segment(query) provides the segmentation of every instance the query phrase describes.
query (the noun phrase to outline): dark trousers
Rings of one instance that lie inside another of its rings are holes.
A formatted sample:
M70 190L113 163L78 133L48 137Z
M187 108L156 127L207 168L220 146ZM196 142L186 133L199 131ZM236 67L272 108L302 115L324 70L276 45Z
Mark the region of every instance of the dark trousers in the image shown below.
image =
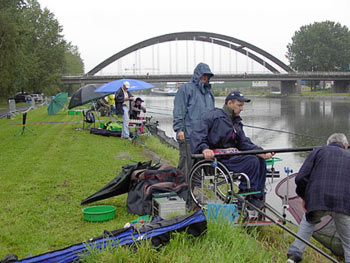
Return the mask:
M254 156L248 155L246 156L234 156L228 159L219 160L229 169L227 170L237 173L245 173L249 177L251 186L251 190L256 191L261 191L261 193L253 196L257 198L262 198L264 192L266 177L266 163L264 159ZM239 187L242 190L247 190L247 185L246 181L242 180Z
M179 146L179 156L178 167L185 175L186 181L188 184L188 178L193 164L193 160L191 157L191 149L189 141L187 141L187 143L179 141L178 140ZM186 148L186 143L187 145L187 151Z

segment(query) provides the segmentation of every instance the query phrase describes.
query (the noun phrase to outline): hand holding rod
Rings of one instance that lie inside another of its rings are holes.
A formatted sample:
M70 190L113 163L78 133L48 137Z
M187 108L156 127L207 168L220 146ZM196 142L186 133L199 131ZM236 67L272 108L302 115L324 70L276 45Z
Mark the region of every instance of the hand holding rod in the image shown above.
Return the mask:
M267 153L279 153L296 152L311 151L316 147L314 146L312 147L308 147L290 148L274 149L260 150L262 149L257 150L241 151L226 153L217 153L216 152L215 157L226 156L245 155L253 155ZM203 159L205 155L201 154L192 154L192 158L197 159Z

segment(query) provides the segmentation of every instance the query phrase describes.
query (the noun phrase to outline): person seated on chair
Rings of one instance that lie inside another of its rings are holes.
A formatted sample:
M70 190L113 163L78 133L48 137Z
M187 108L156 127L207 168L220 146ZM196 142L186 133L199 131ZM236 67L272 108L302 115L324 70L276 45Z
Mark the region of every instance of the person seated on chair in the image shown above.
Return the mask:
M131 119L139 119L139 116L142 110L145 114L146 112L146 108L142 106L142 102L145 102L139 97L137 97L136 100L131 103L130 118Z
M118 90L115 94L116 114L124 116L123 117L123 122L121 138L125 139L129 139L130 134L129 129L129 110L131 107L131 101L135 100L134 99L132 95L128 90L131 84L127 81L125 81L122 88L118 89Z
M203 115L202 117L193 128L190 137L191 149L194 154L202 153L205 159L214 159L214 149L235 148L240 151L263 149L255 144L244 134L242 119L239 114L243 111L244 102L250 102L250 99L245 98L240 92L236 91L231 93L226 97L224 105L222 109L216 108ZM251 186L250 192L260 191L260 193L251 195L251 203L261 208L264 195L264 191L266 176L266 164L265 159L270 159L275 153L266 153L265 154L228 156L219 160L231 171L237 173L244 173L249 177ZM246 182L243 180L239 187L241 192L248 190Z
M110 106L109 106L107 101L103 98L98 99L95 103L96 111L98 111L100 114L100 116L106 116L110 110ZM94 109L93 107L92 110Z

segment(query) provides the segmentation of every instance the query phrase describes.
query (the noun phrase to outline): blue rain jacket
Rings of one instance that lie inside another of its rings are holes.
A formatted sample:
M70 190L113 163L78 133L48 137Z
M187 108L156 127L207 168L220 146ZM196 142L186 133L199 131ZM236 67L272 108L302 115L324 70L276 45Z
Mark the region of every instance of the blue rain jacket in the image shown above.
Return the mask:
M185 131L185 135L187 140L189 140L191 132L196 122L200 120L203 115L211 110L215 107L214 97L211 88L211 84L207 83L206 82L203 88L200 87L200 77L205 74L213 75L208 65L203 63L199 63L196 67L193 75L191 81L182 85L177 92L175 98L174 102L173 119L173 128L176 133L180 131ZM184 127L183 123L185 123L185 127Z
M207 113L194 127L191 134L191 145L192 153L202 153L203 150L208 149L217 149L230 148L234 147L241 151L257 149L263 149L252 143L250 139L246 136L243 130L242 118L237 115L233 121L231 119L223 109L215 108L215 109Z

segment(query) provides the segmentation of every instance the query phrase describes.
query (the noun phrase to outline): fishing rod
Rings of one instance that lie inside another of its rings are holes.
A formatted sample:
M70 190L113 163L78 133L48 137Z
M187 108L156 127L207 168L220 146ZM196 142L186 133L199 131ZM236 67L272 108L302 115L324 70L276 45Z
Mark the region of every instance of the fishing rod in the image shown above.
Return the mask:
M305 134L295 133L287 131L273 129L269 128L261 127L250 125L243 124L244 127L255 128L265 130L277 132L285 133L293 135L308 137L322 140L326 140L326 138L322 137L307 135Z
M169 113L155 112L151 111L147 111L147 113L152 113L162 115L167 115L171 116L174 115Z
M325 257L333 262L338 263L340 263L338 261L317 247L311 243L292 231L288 228L275 219L271 216L270 216L265 212L249 202L246 202L247 205L256 211L260 214L269 219L278 226L289 233L290 234L304 243ZM238 195L233 193L233 194L239 201L243 202L247 201L245 199Z
M239 151L233 148L232 148L228 150L232 150L231 152L219 153L215 153L214 155L215 157L226 156L246 155L252 155L268 153L279 153L298 152L311 151L316 147L301 147L297 148L287 148L277 149L257 150ZM201 159L205 156L202 154L192 154L192 158L197 159Z
M166 107L154 106L147 106L147 108L157 109L162 110L166 110L173 111L173 108Z

